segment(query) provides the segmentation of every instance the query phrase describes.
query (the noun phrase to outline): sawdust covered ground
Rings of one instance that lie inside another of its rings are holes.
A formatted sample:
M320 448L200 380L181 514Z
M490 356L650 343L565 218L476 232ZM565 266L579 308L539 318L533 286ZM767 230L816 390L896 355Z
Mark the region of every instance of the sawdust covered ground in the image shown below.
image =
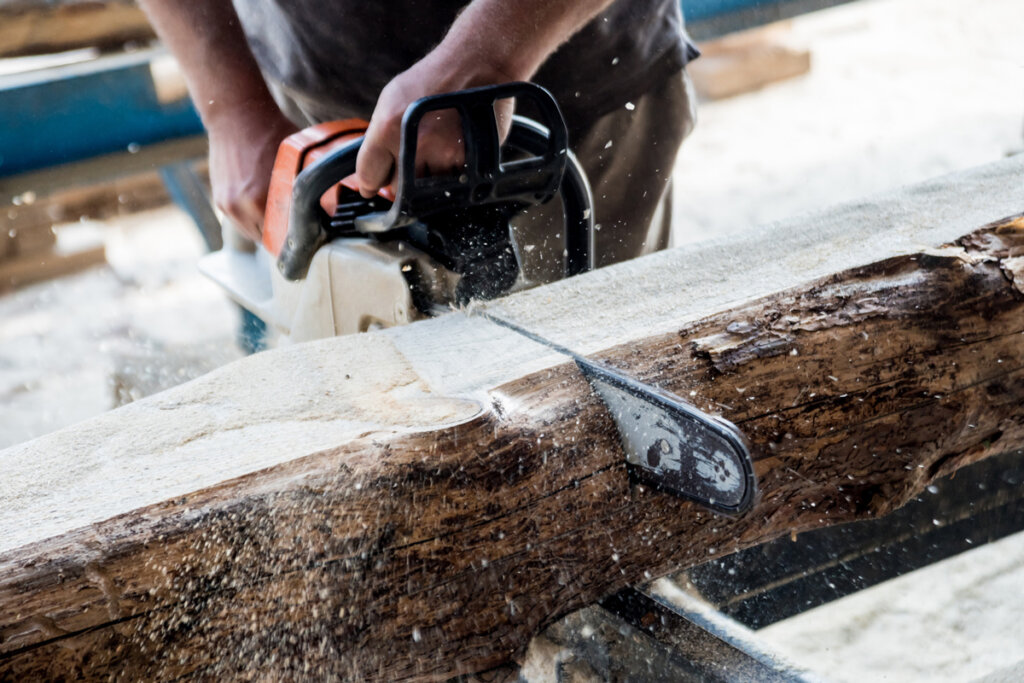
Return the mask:
M811 73L748 95L701 105L695 132L684 145L677 168L676 243L745 230L782 218L996 160L1024 148L1024 55L1020 48L1020 32L1024 22L1024 4L1017 0L863 0L795 19L791 27L792 44L811 48Z
M685 147L677 171L677 243L712 237L996 159L1024 148L1024 59L1019 36L1024 20L1022 0L861 0L850 5L800 18L793 23L793 39L812 48L812 73L759 92L702 106L696 131ZM14 444L94 416L131 397L178 383L241 356L234 344L236 312L194 269L203 247L188 220L173 207L104 223L110 265L0 297L0 447ZM1019 616L1024 610L1024 535L1017 535L770 627L760 634L794 659L835 680L1021 680L1024 642Z

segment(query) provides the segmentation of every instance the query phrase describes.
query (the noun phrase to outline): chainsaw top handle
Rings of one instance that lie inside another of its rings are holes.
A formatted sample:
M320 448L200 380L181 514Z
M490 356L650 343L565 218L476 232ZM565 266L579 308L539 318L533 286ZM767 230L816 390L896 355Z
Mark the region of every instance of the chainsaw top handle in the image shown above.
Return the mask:
M569 151L566 125L556 101L547 90L533 83L515 82L426 97L412 103L403 115L395 199L389 211L356 218L356 227L363 233L380 233L409 225L438 211L509 203L523 207L545 203L561 190L565 212L567 243L566 276L589 270L592 264L592 222L590 187ZM319 203L322 194L353 172L362 137L348 142L301 171L293 182L287 239L279 252L278 267L287 279L303 278L316 250L327 238L325 217ZM419 127L425 115L440 110L454 110L461 116L466 164L459 174L416 178L416 151ZM515 116L508 138L507 145L531 156L521 159L503 161L494 103L509 98L530 102L541 120L537 122Z

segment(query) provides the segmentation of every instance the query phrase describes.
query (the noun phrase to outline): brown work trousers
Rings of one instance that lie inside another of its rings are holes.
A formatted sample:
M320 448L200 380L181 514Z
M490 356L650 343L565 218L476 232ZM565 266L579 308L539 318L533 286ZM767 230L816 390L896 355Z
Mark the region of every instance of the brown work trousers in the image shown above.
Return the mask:
M595 239L595 266L601 267L665 249L670 243L672 215L672 193L671 178L678 150L695 125L695 98L690 81L684 70L632 102L623 102L621 107L598 119L587 128L575 130L570 119L570 145L589 179L594 201ZM561 203L554 201L523 214L514 221L513 230L518 248L525 286L540 285L563 277L564 234Z

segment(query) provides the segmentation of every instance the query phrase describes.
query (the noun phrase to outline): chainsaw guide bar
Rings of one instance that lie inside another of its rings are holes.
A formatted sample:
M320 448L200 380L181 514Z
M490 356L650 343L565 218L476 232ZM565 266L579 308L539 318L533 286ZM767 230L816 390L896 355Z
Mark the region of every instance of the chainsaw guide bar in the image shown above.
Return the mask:
M738 515L750 509L756 497L757 490L751 455L741 432L729 421L703 412L673 394L641 382L614 369L586 358L561 345L546 339L494 314L482 312L484 318L564 355L571 357L612 416L626 457L627 469L632 479L661 491L693 501L715 512L728 515Z

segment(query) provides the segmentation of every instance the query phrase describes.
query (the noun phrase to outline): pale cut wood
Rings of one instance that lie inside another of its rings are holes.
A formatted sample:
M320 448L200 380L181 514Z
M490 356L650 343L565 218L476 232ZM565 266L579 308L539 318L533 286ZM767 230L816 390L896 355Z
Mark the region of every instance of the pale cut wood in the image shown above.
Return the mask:
M780 22L700 43L701 58L691 63L687 68L699 95L705 100L717 100L754 91L773 83L793 78L808 73L811 67L811 55L809 50L789 44L787 33L789 22Z
M1024 218L996 219L1021 214L1024 157L765 230L755 237L664 253L496 302L485 309L723 414L750 438L762 494L752 513L727 520L669 496L630 484L612 421L572 362L468 311L382 333L330 340L259 354L191 383L0 454L6 474L0 486L0 677L258 678L437 679L500 665L522 652L532 635L556 618L627 585L791 532L887 513L945 473L1024 444L1024 294L1016 277L1024 249Z
M85 47L111 48L135 41L149 41L155 37L146 17L132 0L6 0L0 3L0 57L5 57L58 52Z

